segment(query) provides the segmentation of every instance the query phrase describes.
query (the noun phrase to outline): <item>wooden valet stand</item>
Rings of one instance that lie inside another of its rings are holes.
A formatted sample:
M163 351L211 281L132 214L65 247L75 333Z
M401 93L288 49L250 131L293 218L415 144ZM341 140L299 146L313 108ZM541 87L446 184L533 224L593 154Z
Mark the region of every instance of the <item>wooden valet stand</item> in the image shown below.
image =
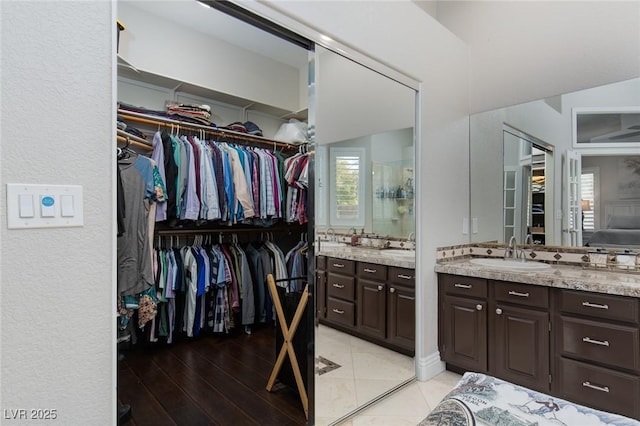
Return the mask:
M306 418L308 419L308 398L292 342L308 301L308 284L306 284L290 326L288 326L277 289L275 281L272 274L268 274L267 279L269 290L271 294L284 340L275 364L266 387L267 391L271 391L283 365L287 354L288 354L302 404Z

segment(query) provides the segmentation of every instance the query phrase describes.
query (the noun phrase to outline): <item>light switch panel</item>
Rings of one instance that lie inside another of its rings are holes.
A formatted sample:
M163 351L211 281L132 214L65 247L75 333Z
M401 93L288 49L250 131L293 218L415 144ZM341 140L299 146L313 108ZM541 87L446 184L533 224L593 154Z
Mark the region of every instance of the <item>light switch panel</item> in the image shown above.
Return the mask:
M73 195L61 195L60 204L61 212L61 216L64 217L73 217L74 215L74 204Z
M40 195L40 213L41 217L46 218L52 218L56 216L57 203L56 202L55 196L49 195Z
M83 203L82 186L76 185L49 185L27 184L7 184L7 221L9 229L60 227L72 227L83 226Z
M34 211L34 202L32 194L24 194L19 196L19 218L33 218L35 214Z

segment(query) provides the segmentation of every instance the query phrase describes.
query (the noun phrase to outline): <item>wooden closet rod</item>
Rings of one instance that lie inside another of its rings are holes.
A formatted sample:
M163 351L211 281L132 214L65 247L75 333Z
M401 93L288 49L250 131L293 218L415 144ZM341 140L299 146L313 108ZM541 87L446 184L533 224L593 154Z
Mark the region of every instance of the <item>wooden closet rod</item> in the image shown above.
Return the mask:
M257 234L264 233L280 233L285 232L294 233L288 225L287 227L267 228L237 228L229 227L231 228L205 229L156 229L155 232L156 236L189 235L209 234L230 233L249 233L249 232Z
M145 140L134 135L132 135L122 130L117 129L117 142L123 143L150 150L154 149L151 144Z
M279 147L284 149L293 150L298 150L298 145L275 141L266 139L262 137L244 133L237 132L230 130L212 128L208 126L201 125L160 117L156 117L130 111L118 109L118 114L122 119L149 125L166 127L179 126L183 128L198 131L203 130L206 134L225 137L274 147L274 150Z

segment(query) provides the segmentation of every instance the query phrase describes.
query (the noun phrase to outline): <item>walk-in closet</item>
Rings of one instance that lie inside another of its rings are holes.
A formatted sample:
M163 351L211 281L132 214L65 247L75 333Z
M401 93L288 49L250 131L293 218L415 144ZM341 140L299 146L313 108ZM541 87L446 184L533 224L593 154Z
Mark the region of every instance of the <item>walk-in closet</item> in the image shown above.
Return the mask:
M308 348L313 348L313 318L308 289L309 262L312 257L313 214L309 181L313 181L312 151L308 131L308 62L314 46L305 40L292 42L241 21L225 12L199 2L123 2L118 2L118 50L117 131L118 291L118 401L121 425L195 424L292 425L306 424L309 413L309 376Z

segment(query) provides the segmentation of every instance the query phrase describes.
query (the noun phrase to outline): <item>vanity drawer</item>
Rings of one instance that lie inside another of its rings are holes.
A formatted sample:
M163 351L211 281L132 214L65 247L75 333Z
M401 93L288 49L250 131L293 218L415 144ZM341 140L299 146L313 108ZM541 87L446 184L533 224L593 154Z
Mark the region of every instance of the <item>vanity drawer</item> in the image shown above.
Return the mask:
M376 281L387 281L387 267L383 265L376 264L370 263L358 262L357 267L357 274L359 278L364 278Z
M542 308L548 308L549 304L549 291L548 287L516 283L495 281L493 283L494 293L494 297L497 302L515 303L521 305Z
M316 259L316 269L319 270L325 270L326 268L327 262L327 258L324 256L317 256Z
M636 298L595 293L567 290L560 291L560 300L559 304L561 312L585 315L598 318L638 323L639 319L639 300Z
M329 272L327 275L327 295L331 297L338 298L351 301L355 301L355 278Z
M640 419L640 377L563 358L560 358L559 367L559 381L560 397L598 409Z
M441 274L439 278L442 291L447 294L458 295L477 298L487 298L487 281L481 278L469 277L455 275Z
M351 260L342 259L336 258L331 258L331 257L327 259L328 266L327 264L327 269L330 271L346 275L353 275L355 272L355 262Z
M415 287L415 270L413 269L394 267L389 267L388 274L389 272L389 281L393 283L399 284L411 287Z
M355 326L355 303L329 297L327 300L327 319L331 321L351 327Z
M559 340L560 350L563 355L567 355L626 369L640 371L640 334L638 328L613 324L607 324L583 319L561 316L559 327Z

